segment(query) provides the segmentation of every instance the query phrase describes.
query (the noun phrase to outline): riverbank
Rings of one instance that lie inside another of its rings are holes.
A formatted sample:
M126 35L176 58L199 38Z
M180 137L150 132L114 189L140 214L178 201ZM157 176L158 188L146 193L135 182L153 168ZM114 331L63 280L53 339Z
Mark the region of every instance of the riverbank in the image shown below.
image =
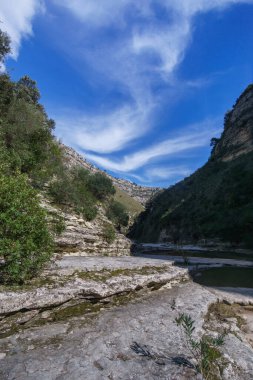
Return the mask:
M141 243L139 244L134 244L132 249L135 254L150 254L154 255L175 256L186 256L197 257L214 258L218 258L242 260L248 260L253 261L253 249L237 248L229 246L215 245L183 245L168 243Z

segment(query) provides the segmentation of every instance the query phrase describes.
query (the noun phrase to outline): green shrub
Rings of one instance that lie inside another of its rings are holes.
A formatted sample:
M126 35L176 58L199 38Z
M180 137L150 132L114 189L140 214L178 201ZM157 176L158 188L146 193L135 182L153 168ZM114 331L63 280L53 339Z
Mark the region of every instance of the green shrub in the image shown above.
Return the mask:
M62 170L54 180L50 183L48 191L49 193L57 204L63 204L68 205L73 207L75 211L83 215L84 219L91 220L95 218L97 214L97 209L96 204L97 200L94 196L89 189L88 184L89 179L90 175L89 172L82 168L75 168L70 171L66 169Z
M51 212L53 213L50 213L49 221L50 229L55 235L60 235L66 229L66 225L63 217L55 212Z
M0 191L1 195L0 202L0 254L4 259L4 265L2 268L2 280L6 283L21 283L35 276L43 267L45 263L49 261L53 247L52 238L48 230L45 211L40 207L37 193L30 185L26 176L19 174L15 176L6 176L0 172Z
M69 205L73 203L73 192L74 190L72 181L67 171L62 171L54 180L50 182L48 189L48 191L49 195L53 198L54 202L58 204L64 204Z
M98 200L103 200L107 198L108 196L116 194L115 193L115 189L111 180L103 174L99 173L95 173L89 177L88 185L89 189L94 195Z
M92 194L87 193L86 192L85 197L82 201L81 206L75 208L75 209L77 212L82 214L85 219L90 221L94 219L97 215L97 210L96 201L92 195Z
M116 201L112 201L109 205L107 209L106 216L107 214L108 219L112 221L120 230L121 226L127 226L129 221L129 217L124 206L120 203Z
M82 214L86 220L93 220L97 214L97 201L105 200L108 197L115 192L112 181L104 175L99 173L93 174L81 167L76 167L70 170L64 169L59 172L54 180L49 184L49 193L57 204L64 204L72 206L77 212Z
M115 241L116 237L115 229L114 228L111 224L107 223L103 226L102 235L104 240L109 244L113 243Z

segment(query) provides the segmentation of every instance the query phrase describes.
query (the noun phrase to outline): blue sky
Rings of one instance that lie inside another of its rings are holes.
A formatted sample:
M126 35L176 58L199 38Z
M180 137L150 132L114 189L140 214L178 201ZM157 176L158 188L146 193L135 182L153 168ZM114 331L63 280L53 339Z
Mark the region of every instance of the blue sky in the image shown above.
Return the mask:
M237 98L247 85L253 81L253 0L56 0L0 0L1 28L9 33L12 39L12 56L6 61L6 68L14 79L27 74L37 81L47 113L56 121L56 135L66 144L73 147L96 165L118 177L126 178L144 185L166 187L187 176L206 162L210 153L210 139L214 136L219 136L222 130L224 113L231 108Z

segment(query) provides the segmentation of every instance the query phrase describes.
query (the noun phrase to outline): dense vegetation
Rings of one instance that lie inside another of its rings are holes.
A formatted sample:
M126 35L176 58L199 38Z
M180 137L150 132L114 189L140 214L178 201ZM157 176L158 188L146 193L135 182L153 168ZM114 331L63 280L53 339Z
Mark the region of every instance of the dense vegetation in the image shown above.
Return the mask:
M48 118L42 106L38 103L39 95L35 82L26 76L16 83L11 80L8 74L0 74L0 81L0 213L0 256L4 259L4 263L1 267L1 281L7 283L21 283L37 274L50 257L52 253L52 235L49 231L46 214L40 207L37 191L33 187L48 179L52 173L53 167L61 154L52 135L53 122ZM10 41L7 35L0 31L0 64L2 64L6 54L10 52Z
M110 179L103 174L97 173L92 175L88 171L81 167L78 167L71 170L64 170L58 173L50 183L48 192L56 203L73 206L76 212L82 214L85 219L90 220L94 219L97 214L97 209L96 205L97 201L104 201L114 194L115 190Z
M129 236L140 241L152 242L157 241L162 230L166 230L168 240L175 243L182 242L197 242L203 239L213 240L218 238L222 241L253 247L253 153L248 153L228 162L224 162L220 160L210 159L204 166L189 177L157 195L149 204L146 211L140 215Z
M39 202L39 191L44 193L60 206L70 207L82 215L85 219L90 220L96 217L98 204L103 202L105 208L114 210L113 196L115 192L112 182L109 178L100 173L92 174L82 168L67 169L63 152L53 133L55 122L48 117L43 106L39 103L40 94L35 81L25 76L15 83L7 73L1 73L0 78L0 191L1 195L0 206L0 257L4 258L4 263L1 267L1 280L10 283L21 283L37 274L50 257L53 250L53 236L55 232L61 233L64 226L61 220L52 221L52 217L43 211ZM0 30L0 64L4 63L4 58L10 51L10 38ZM125 222L127 216L123 207L117 210L117 215L111 214L116 227ZM112 227L107 227L103 230L108 242L113 240L115 232Z
M52 236L49 232L45 212L40 206L36 191L30 186L27 176L20 174L13 176L7 176L0 172L0 255L4 258L5 264L2 271L3 281L6 283L22 283L36 275L43 266L49 259L51 255L53 246Z
M128 224L129 220L129 216L127 212L126 213L125 208L121 203L114 200L108 206L106 214L108 218L108 220L109 218L120 231L121 227L126 227Z

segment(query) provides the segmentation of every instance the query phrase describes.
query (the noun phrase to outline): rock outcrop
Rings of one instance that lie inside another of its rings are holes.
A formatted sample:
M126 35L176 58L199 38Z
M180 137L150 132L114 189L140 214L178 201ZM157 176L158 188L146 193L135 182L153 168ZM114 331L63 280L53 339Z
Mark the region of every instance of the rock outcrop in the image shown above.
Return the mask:
M41 201L41 205L47 210L49 214L60 216L64 222L65 226L65 230L60 235L55 238L56 248L56 253L60 253L65 255L86 256L99 256L103 255L108 256L122 256L129 255L130 253L132 242L122 234L115 230L115 239L112 243L108 243L103 235L103 225L113 224L105 217L104 211L101 206L98 209L98 216L92 221L86 221L81 216L74 213L72 209L64 210L60 209L53 204L48 199L44 198Z
M253 151L253 84L250 84L237 100L231 111L227 112L224 123L224 130L221 137L218 142L213 151L212 158L224 161L230 161L243 154Z
M149 259L132 258L125 263L123 258L114 259L106 258L102 258L104 266L102 270L92 270L89 258L66 258L66 257L51 266L40 278L41 285L35 280L34 286L30 283L30 288L16 292L11 290L0 291L0 317L22 311L36 310L41 311L45 309L61 306L61 308L68 307L67 302L74 300L78 303L91 300L100 300L117 294L138 291L145 288L150 291L163 286L166 284L175 285L189 280L188 269L173 266L172 263L165 260L154 263Z
M99 169L86 160L84 157L79 154L73 149L62 144L61 144L65 157L65 162L67 167L81 166L93 173L99 172L105 174L111 179L114 185L142 204L145 205L149 199L153 197L161 189L154 187L146 187L138 185L130 181L120 178L116 178L105 172Z

